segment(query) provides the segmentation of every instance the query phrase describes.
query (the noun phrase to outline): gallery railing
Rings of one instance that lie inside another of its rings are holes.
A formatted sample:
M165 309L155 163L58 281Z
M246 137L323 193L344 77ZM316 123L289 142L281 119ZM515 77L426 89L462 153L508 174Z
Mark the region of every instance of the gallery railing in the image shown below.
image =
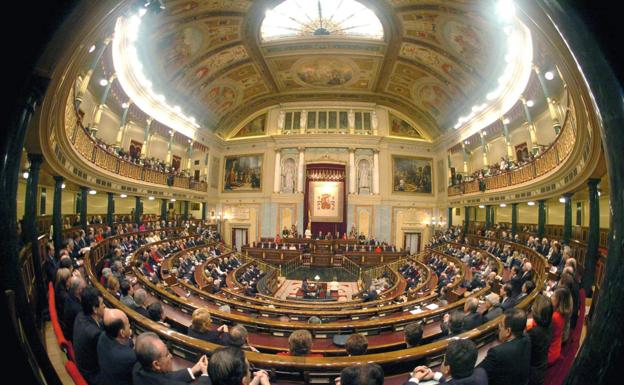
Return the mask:
M549 172L554 169L565 161L572 151L576 142L577 130L574 112L572 104L570 104L570 109L567 110L561 130L554 142L541 154L532 161L517 168L495 175L482 178L485 183L485 190L492 190L504 188L524 183L541 176ZM473 193L480 191L478 178L473 180L448 187L448 196L454 196Z
M78 153L98 167L110 172L129 178L156 184L206 192L208 187L206 181L197 181L190 177L185 177L154 170L124 160L99 145L87 132L72 102L73 98L71 95L68 99L65 117L65 131L68 139Z

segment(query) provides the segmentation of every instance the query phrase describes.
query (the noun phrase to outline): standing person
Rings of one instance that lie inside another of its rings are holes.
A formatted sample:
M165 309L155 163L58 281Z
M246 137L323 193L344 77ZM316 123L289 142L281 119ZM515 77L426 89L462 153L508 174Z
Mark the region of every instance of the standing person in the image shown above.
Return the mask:
M550 328L553 310L552 305L549 299L542 295L538 295L531 306L532 320L527 323L527 333L531 341L531 363L529 381L529 385L543 385L545 375L547 368L548 351L551 337L551 332Z
M550 345L548 351L548 366L554 365L561 356L561 346L566 322L569 322L570 317L572 310L572 299L569 291L567 288L561 287L554 291L550 298L553 309L551 329L552 333L550 341Z
M105 308L102 295L96 288L91 286L84 289L81 295L81 301L82 311L76 317L73 329L73 342L76 360L76 364L80 372L90 385L103 384L100 377L100 369L97 354L97 345L102 329L102 324Z
M477 366L484 369L487 373L490 385L526 385L529 379L531 352L531 343L529 337L524 334L524 330L527 322L527 316L525 311L517 308L506 309L498 326L498 338L501 344L488 350L486 358Z

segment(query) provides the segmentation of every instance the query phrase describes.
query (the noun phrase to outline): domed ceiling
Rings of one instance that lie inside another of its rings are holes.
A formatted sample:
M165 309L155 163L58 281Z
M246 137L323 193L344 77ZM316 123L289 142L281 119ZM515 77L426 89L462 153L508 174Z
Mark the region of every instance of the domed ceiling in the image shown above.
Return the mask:
M435 138L453 126L458 117L491 87L504 62L502 28L494 19L491 1L465 0L358 0L362 5L375 13L383 27L383 38L344 34L333 24L334 32L307 28L308 33L296 31L289 37L264 39L260 31L267 11L281 4L281 0L173 0L165 2L166 10L146 15L139 47L139 56L155 87L167 93L167 98L182 104L194 114L202 126L226 137L241 121L259 109L285 102L302 101L358 101L375 103L393 108L409 116L428 137ZM319 0L296 0L300 3L313 2L319 6Z

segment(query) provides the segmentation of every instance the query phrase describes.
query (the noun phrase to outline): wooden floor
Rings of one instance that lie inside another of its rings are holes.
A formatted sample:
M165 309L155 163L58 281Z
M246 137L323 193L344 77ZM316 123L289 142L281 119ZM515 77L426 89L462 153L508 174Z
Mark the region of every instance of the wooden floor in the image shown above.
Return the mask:
M65 353L60 348L57 342L52 326L52 322L46 322L45 327L45 337L46 349L49 358L61 381L65 385L74 385L74 382L67 372L64 365L67 360Z

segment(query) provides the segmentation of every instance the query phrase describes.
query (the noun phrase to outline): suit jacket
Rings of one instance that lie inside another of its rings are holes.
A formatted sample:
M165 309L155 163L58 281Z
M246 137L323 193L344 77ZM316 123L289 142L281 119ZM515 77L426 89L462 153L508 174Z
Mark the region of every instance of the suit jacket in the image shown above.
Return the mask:
M189 327L187 332L188 336L221 345L228 346L230 341L230 333L222 333L215 330L209 330L203 333L198 332Z
M440 379L439 384L458 385L488 385L488 377L486 372L481 368L476 368L471 376L458 379L454 378L447 380L443 377Z
M68 294L64 301L63 312L63 320L65 327L63 331L65 338L73 341L74 329L74 322L78 314L82 312L82 307L80 302L78 298L73 295Z
M137 361L137 358L133 348L129 345L123 345L107 336L106 333L101 333L98 340L97 347L97 357L100 369L100 378L103 384L132 385L132 370Z
M474 312L475 313L470 313L464 316L463 323L463 331L467 331L479 326L483 323L483 319L481 314Z
M73 343L76 359L76 363L81 373L90 384L102 384L99 380L99 367L97 353L97 345L100 334L102 330L101 326L90 316L80 312L76 317L73 329Z
M478 367L483 368L487 373L490 385L526 385L529 379L531 352L531 342L527 334L489 349L486 358L480 363Z
M133 385L184 385L193 381L188 370L184 369L167 373L158 373L143 369L138 361L133 368L132 380ZM209 376L198 376L199 381L197 383L201 385L212 385Z
M495 305L490 308L485 312L483 314L483 321L484 323L489 321L497 317L503 313L503 310L500 305Z
M529 382L530 385L542 385L544 381L547 368L548 349L550 345L551 335L550 328L546 328L536 325L526 332L531 341L531 354Z

